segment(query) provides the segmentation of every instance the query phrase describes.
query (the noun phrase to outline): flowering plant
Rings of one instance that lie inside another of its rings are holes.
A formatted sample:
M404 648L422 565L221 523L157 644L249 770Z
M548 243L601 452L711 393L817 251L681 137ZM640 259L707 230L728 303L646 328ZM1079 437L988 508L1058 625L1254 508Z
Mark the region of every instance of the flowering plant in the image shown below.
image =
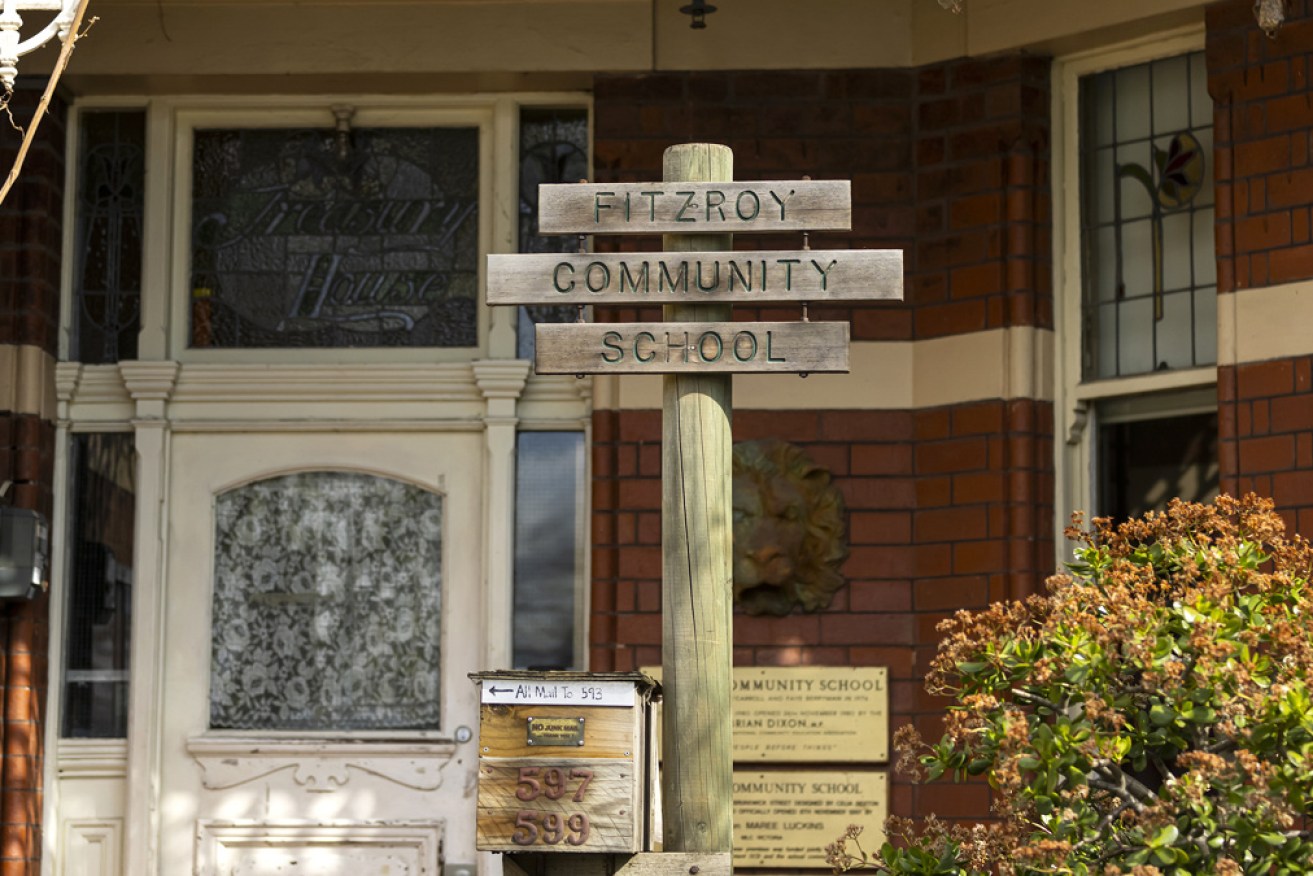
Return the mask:
M911 726L898 730L899 767L927 779L983 777L994 790L996 821L970 828L931 820L919 831L902 819L891 818L886 830L898 841L867 853L855 825L828 850L835 872L863 867L893 874L1071 874L1075 876L1224 874L1301 874L1313 872L1313 712L1310 673L1313 663L1313 550L1301 536L1286 538L1281 520L1266 499L1221 497L1209 506L1173 500L1167 511L1120 524L1097 518L1091 531L1067 530L1080 543L1069 574L1050 578L1046 594L957 615L940 626L944 637L927 679L928 691L953 697L940 741L925 743Z

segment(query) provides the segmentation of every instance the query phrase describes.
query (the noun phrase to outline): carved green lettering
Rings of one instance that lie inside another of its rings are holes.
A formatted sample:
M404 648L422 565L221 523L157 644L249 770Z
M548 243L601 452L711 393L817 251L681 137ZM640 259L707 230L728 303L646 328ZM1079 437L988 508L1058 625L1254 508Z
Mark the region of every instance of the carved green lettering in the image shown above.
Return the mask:
M628 283L629 291L639 293L639 285L641 281L641 291L645 296L650 292L649 281L649 265L648 261L643 261L638 276L631 275L628 263L622 262L620 266L619 287L620 294L624 294Z
M784 362L787 360L783 357L773 357L772 345L773 337L773 331L767 331L767 362Z
M640 351L639 342L641 338L646 337L650 342L655 343L655 337L650 332L642 331L635 335L634 344L634 356L637 361L642 362L649 362L656 358L656 352L653 351L648 355L644 357Z
M735 337L732 346L732 351L736 360L740 362L746 362L752 360L757 355L758 349L758 342L754 334L748 331L739 331ZM751 345L746 355L742 352L744 348L743 344L745 341Z
M796 192L796 190L790 190L782 200L775 191L771 190L769 192L772 199L779 205L781 222L786 219L786 204Z
M831 260L826 267L822 268L819 262L812 258L811 263L821 276L821 291L827 291L827 276L830 270L837 264L837 260Z
M717 209L721 222L726 219L725 211L723 205L726 199L723 192L715 190L708 190L707 195L705 208L706 220L710 222L713 208Z
M619 332L609 331L603 335L602 343L604 350L602 357L603 361L610 363L615 363L621 361L624 356L623 348L614 342L622 340L622 336ZM614 351L614 356L608 355L608 351Z
M611 278L610 269L605 263L599 261L589 262L585 272L585 283L588 290L595 294L603 292L609 287ZM594 275L601 277L598 282L594 283Z
M616 192L596 192L594 199L595 203L594 208L594 218L595 224L600 223L600 211L606 209L612 209L614 205L608 204L603 204L600 200L604 197L613 197Z
M574 270L573 265L568 262L562 262L557 264L553 272L553 284L555 289L560 293L567 293L573 291L576 284L573 278ZM571 277L567 286L563 286L560 280L562 269L567 269Z
M640 197L647 197L649 200L649 221L655 221L655 203L656 197L662 194L660 191L641 191L639 193Z
M750 221L754 219L759 215L761 204L759 196L753 190L744 190L737 195L735 207L736 214L740 220L746 221ZM746 211L744 205L746 199L749 204L750 212Z
M688 336L687 332L683 333L681 340L677 343L671 341L672 333L667 332L666 337L667 341L666 346L666 363L671 362L670 356L671 350L679 350L682 356L681 361L687 364L689 351Z
M792 291L792 266L801 263L801 259L779 259L777 263L785 265L786 272L785 285L786 291Z
M738 262L730 259L728 263L729 273L728 285L731 292L735 290L735 277L743 286L745 291L752 292L753 262L747 261L747 272L746 279L742 271Z
M723 341L717 332L711 331L707 331L702 334L698 341L698 353L703 362L715 362L719 360L723 354ZM707 350L707 344L709 340L715 341L715 351L714 356L709 356Z
M697 192L687 192L681 191L674 194L681 195L686 197L685 202L676 215L675 222L695 222L695 217L685 217L685 213L694 206L694 199Z
M681 282L683 287L682 292L687 293L689 289L688 268L687 260L679 263L679 273L672 278L669 271L669 264L663 259L660 263L660 272L658 280L658 289L659 293L666 291L667 282L671 292L678 292Z
M714 273L709 284L704 284L703 279L703 269L707 262L699 260L697 264L697 278L696 282L698 290L704 292L711 292L715 291L719 284L719 273L720 265L718 260L711 263L714 268Z

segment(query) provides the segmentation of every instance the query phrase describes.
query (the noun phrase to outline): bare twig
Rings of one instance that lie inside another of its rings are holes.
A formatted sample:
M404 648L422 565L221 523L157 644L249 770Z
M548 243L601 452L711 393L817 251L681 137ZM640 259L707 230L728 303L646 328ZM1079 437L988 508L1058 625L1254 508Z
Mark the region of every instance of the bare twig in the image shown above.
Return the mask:
M59 80L69 61L74 45L83 34L81 30L82 22L89 0L80 0L74 16L45 90L42 95L31 123L24 135L13 165L0 191L0 203L2 203L17 180L27 154L34 140L42 118L47 112Z

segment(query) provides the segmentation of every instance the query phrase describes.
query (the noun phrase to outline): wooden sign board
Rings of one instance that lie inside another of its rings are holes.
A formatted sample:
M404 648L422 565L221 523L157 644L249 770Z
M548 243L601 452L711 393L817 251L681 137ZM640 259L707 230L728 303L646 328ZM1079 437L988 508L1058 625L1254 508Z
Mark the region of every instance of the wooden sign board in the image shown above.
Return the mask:
M851 823L864 826L863 848L878 849L883 842L883 822L888 813L888 784L886 772L837 772L825 771L753 772L735 771L733 778L734 829L733 860L735 867L790 868L826 868L825 847L840 837Z
M535 371L540 374L766 373L846 373L849 369L848 351L849 327L847 322L708 322L704 323L538 323L535 327Z
M849 180L792 181L672 182L586 184L542 184L539 188L539 234L654 233L729 233L851 229L851 189Z
M487 301L488 305L532 304L626 305L631 306L722 302L756 304L767 303L880 300L901 300L903 288L902 250L801 250L795 251L583 254L493 254L487 260Z

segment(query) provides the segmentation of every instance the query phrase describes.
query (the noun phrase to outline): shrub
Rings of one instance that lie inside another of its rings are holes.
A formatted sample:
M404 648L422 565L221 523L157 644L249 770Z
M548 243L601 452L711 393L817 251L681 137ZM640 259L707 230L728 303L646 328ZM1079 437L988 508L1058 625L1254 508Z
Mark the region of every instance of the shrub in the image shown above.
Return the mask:
M856 825L828 850L836 872L863 867L895 874L1166 874L1302 874L1313 872L1313 835L1306 820L1313 812L1313 708L1309 684L1313 653L1312 549L1299 535L1289 539L1270 502L1251 496L1238 500L1223 496L1210 505L1173 501L1167 511L1117 525L1097 518L1091 531L1067 530L1080 543L1069 574L1049 579L1046 594L957 615L940 626L944 638L927 680L928 691L952 697L941 740L927 745L910 726L895 734L900 766L928 780L982 776L994 789L995 820L970 828L931 820L920 830L891 818L886 831L901 842L865 852Z

